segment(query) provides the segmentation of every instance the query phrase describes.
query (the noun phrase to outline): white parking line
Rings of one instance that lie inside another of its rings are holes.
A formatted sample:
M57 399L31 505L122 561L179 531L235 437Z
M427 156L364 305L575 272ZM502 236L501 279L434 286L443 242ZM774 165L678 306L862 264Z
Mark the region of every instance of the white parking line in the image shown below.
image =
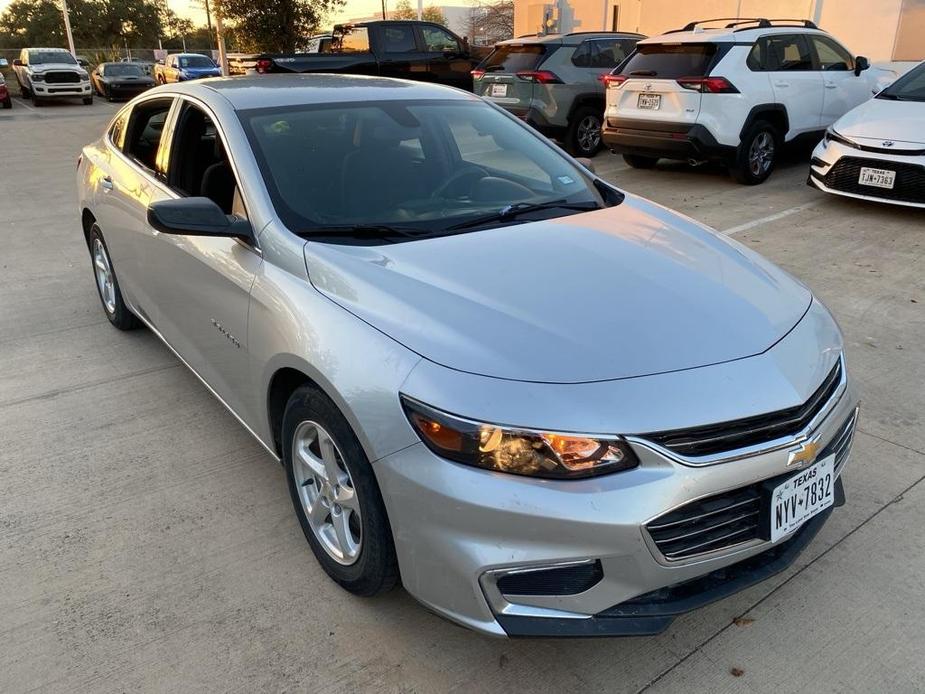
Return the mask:
M35 111L34 107L29 105L21 98L13 98L14 102L31 111Z
M764 217L723 230L721 233L732 236L739 233L798 213L814 207L825 201L824 199L818 199Z

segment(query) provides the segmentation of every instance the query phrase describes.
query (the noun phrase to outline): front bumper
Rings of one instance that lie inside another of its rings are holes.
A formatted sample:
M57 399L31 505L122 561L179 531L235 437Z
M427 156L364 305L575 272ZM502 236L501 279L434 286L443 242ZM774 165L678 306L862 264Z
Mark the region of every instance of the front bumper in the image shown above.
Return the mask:
M48 98L85 97L92 95L92 89L89 82L81 82L79 83L34 83L31 90L36 96Z
M834 141L826 143L822 141L816 147L813 153L807 184L828 193L865 200L925 209L925 156L910 156L862 150ZM896 171L896 177L893 190L862 185L858 182L860 167L876 168Z
M829 516L826 511L775 544L758 538L707 554L671 562L655 546L645 525L671 510L698 499L780 477L787 470L788 450L780 449L724 463L700 467L685 465L652 448L633 442L641 463L638 469L598 478L562 482L519 477L476 469L442 460L419 443L376 462L374 468L389 514L405 588L421 602L447 618L484 633L500 636L608 636L653 634L665 629L675 616L721 598L764 579L790 565ZM570 594L540 594L535 590L504 593L502 577L533 571L592 564L599 574ZM834 440L849 420L853 432L858 401L848 384L815 432L824 446ZM843 471L847 450L836 473Z
M602 131L602 140L614 153L683 160L692 159L727 159L734 155L736 148L720 144L709 130L701 124L673 123L635 119L606 117Z

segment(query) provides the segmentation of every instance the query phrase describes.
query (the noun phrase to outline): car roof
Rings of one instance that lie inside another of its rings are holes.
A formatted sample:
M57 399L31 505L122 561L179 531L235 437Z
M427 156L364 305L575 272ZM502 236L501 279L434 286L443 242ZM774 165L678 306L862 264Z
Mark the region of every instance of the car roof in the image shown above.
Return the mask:
M178 53L172 53L167 56L178 56L187 57L191 56L206 57L211 57L204 53L188 52L180 52Z
M762 36L778 34L790 34L799 33L804 34L827 35L825 31L818 29L795 25L788 25L784 26L752 27L735 29L727 27L711 28L705 28L697 27L692 30L677 30L669 32L640 41L639 44L664 43L745 42L751 42Z
M329 74L281 74L215 78L177 83L153 91L158 92L168 91L207 99L219 95L228 101L236 111L262 107L280 107L309 104L367 102L409 100L459 100L482 101L479 97L455 88L415 81L368 76Z
M70 53L68 49L60 47L29 47L24 50L31 51L59 52Z
M539 45L543 44L566 45L577 45L588 39L625 38L636 39L645 38L645 35L632 32L623 32L602 31L598 32L574 32L566 34L526 35L499 42L495 46L510 45Z

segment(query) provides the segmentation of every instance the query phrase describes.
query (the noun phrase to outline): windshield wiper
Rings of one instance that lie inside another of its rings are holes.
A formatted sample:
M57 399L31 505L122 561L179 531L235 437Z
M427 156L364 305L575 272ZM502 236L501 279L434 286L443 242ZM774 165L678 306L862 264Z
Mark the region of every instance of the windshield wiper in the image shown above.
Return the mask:
M539 203L517 203L506 206L494 213L447 227L447 230L465 229L496 221L505 222L527 213L549 209L561 209L579 211L590 211L602 208L596 202L570 203L563 199Z
M364 238L385 239L398 237L405 238L418 238L431 232L430 230L413 227L408 227L380 224L356 224L354 225L337 225L313 227L303 230L297 234L301 237L311 239L315 237L323 238L344 236L362 239Z

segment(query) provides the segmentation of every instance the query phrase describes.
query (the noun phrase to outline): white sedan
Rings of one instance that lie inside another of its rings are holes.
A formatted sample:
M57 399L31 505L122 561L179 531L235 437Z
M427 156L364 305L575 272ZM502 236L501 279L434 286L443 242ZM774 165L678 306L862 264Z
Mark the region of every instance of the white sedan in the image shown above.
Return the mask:
M850 111L830 127L813 153L809 182L823 191L846 196L915 207L925 207L925 61L908 72L872 99Z

